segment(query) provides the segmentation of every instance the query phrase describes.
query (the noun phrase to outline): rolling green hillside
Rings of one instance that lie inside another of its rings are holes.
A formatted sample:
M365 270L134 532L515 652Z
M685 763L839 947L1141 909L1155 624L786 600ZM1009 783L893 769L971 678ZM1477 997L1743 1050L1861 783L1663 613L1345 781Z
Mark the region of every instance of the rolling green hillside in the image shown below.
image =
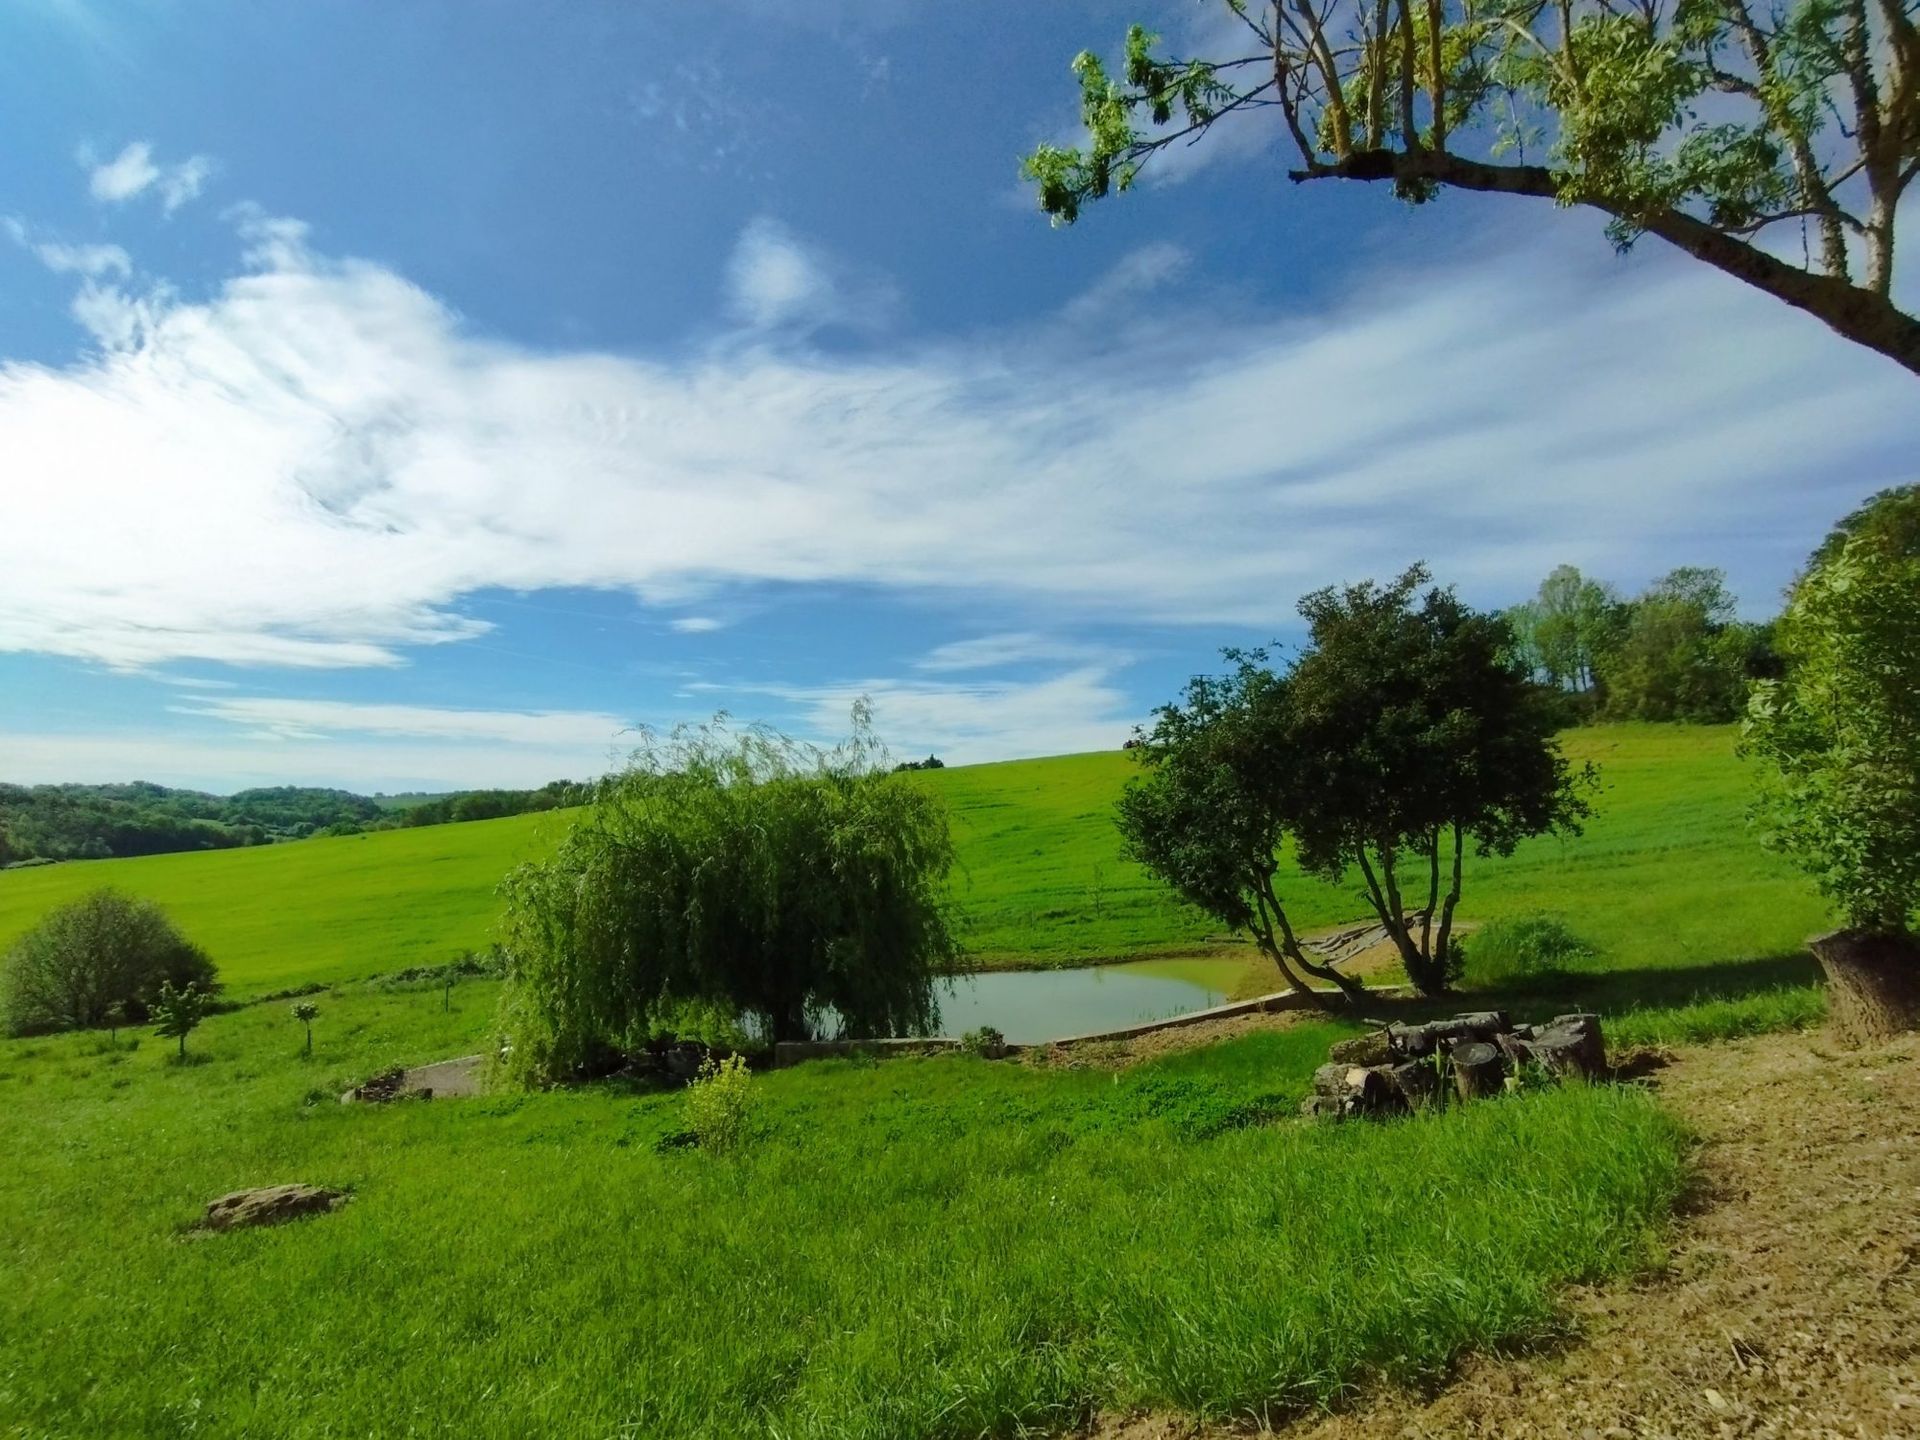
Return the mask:
M1791 954L1825 919L1824 907L1801 877L1758 849L1743 819L1749 784L1727 729L1619 725L1570 732L1563 741L1570 755L1602 766L1598 814L1582 838L1530 842L1514 858L1471 864L1463 913L1479 919L1538 908L1562 913L1615 967L1673 969ZM69 864L0 873L0 944L11 939L51 906L97 885L112 884L164 902L186 931L214 954L233 993L243 995L439 962L489 939L500 875L566 822L564 813L309 841L256 849ZM987 963L1056 965L1190 948L1219 928L1175 904L1155 882L1120 858L1110 805L1133 768L1127 754L1111 752L934 771L915 777L949 802L964 869L955 881L970 946ZM1300 926L1327 925L1365 912L1353 888L1294 878L1285 889Z

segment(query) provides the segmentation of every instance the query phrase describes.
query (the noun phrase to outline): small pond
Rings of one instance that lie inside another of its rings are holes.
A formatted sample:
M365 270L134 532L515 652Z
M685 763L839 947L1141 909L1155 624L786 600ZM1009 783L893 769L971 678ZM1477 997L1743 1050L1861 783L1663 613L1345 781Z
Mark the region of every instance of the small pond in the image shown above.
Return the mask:
M1109 1030L1171 1017L1225 1003L1232 986L1245 969L1245 957L1146 961L1062 970L995 972L955 978L938 986L941 1015L940 1033L954 1037L983 1026L995 1027L1011 1043L1032 1043Z

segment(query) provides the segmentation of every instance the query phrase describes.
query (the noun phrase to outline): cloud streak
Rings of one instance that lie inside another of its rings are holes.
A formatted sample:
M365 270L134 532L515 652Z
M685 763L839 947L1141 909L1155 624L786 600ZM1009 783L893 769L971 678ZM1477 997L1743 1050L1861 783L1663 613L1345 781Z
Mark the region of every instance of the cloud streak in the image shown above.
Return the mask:
M1044 323L956 340L823 351L803 335L839 290L828 266L744 282L733 298L748 325L679 360L528 350L472 333L448 307L386 266L314 253L299 224L246 216L247 266L203 300L121 288L105 264L75 302L100 350L64 366L0 361L0 501L0 649L73 656L128 669L184 659L312 668L396 665L411 647L456 643L488 630L457 603L479 588L597 587L677 606L737 584L835 582L925 596L1013 598L1058 626L1081 618L1265 626L1286 623L1295 595L1319 583L1388 571L1421 554L1477 595L1513 599L1562 558L1631 583L1674 562L1744 551L1733 578L1753 595L1777 586L1828 520L1860 495L1906 475L1920 431L1906 377L1778 306L1683 261L1609 259L1585 230L1558 220L1524 253L1498 249L1357 277L1344 304L1288 317L1191 302L1163 325L1145 312L1093 351L1074 324Z

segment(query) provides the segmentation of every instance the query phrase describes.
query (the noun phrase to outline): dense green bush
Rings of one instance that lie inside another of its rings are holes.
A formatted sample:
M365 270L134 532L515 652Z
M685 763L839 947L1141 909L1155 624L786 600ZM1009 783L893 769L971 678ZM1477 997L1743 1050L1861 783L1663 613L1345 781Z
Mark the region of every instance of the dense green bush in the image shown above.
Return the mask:
M509 1070L529 1080L570 1074L608 1052L637 1050L659 1031L662 1017L690 1005L717 1007L740 1017L764 1040L803 1039L829 1026L851 1035L925 1034L938 1022L933 980L960 960L948 923L946 881L953 854L945 810L909 778L885 773L860 712L853 742L826 754L757 730L738 735L717 725L683 729L641 751L628 771L607 780L551 857L521 866L505 881L508 984L502 998Z
M1920 905L1920 490L1919 486L1884 493L1843 522L1815 554L1810 570L1796 583L1779 629L1789 668L1784 679L1755 687L1743 733L1747 752L1763 761L1759 815L1770 843L1795 859L1842 909L1851 927L1886 934L1906 934Z
M163 985L197 987L203 994L216 988L214 962L175 928L157 904L103 888L56 909L14 944L0 964L0 1024L13 1035L105 1025L118 1003L127 1019L145 1020Z

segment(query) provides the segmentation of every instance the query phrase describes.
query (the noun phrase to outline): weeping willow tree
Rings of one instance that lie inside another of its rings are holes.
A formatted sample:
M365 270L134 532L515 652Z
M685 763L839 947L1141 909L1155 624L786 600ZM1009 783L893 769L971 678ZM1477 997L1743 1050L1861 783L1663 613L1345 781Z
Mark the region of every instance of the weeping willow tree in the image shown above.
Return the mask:
M637 1049L680 1013L703 1008L739 1018L770 1040L810 1039L830 1024L850 1035L926 1034L939 1022L933 982L962 959L949 925L946 881L955 856L943 806L906 777L888 773L864 704L856 708L853 739L828 753L762 730L734 731L721 720L647 741L624 771L606 779L551 857L522 865L505 880L507 975L501 1022L509 1072L527 1081L564 1077L606 1052Z
M1405 201L1426 202L1446 189L1529 197L1600 212L1620 248L1648 234L1822 321L1834 331L1920 375L1920 319L1895 304L1895 241L1903 197L1920 172L1920 37L1915 0L1221 0L1232 23L1215 54L1176 56L1137 24L1127 35L1123 72L1113 76L1090 51L1076 58L1087 141L1082 147L1040 146L1025 162L1044 211L1070 223L1085 203L1127 188L1160 150L1196 140L1219 124L1265 114L1296 159L1287 176L1297 184L1345 180L1389 185Z

